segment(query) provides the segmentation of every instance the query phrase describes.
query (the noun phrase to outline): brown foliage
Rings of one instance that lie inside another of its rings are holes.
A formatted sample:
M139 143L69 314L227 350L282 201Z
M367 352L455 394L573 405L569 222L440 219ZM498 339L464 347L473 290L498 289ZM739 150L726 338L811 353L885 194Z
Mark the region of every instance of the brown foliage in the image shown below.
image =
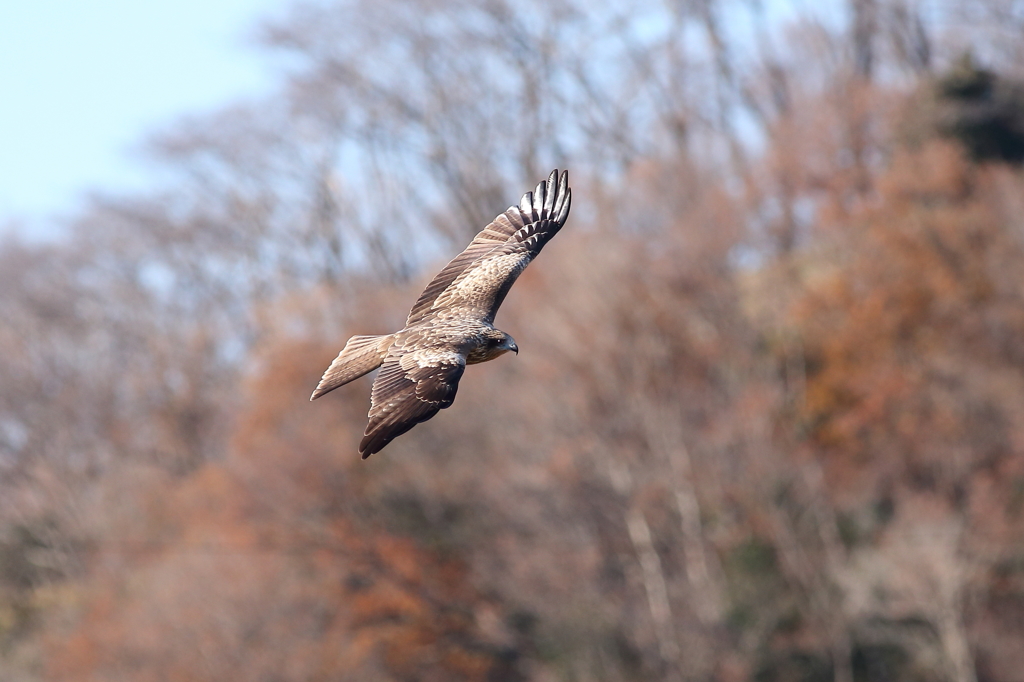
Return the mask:
M1000 169L977 168L966 162L955 148L934 143L917 152L898 152L890 170L879 179L879 196L843 218L842 236L830 246L836 258L818 261L813 283L794 309L807 345L808 365L806 419L816 442L828 451L851 458L877 476L917 482L918 486L942 489L952 497L972 472L999 466L1011 453L1017 421L1021 355L1018 340L1024 332L1020 280L1024 252L1018 236L1006 228L1008 208L1000 197L1005 181L1015 182Z

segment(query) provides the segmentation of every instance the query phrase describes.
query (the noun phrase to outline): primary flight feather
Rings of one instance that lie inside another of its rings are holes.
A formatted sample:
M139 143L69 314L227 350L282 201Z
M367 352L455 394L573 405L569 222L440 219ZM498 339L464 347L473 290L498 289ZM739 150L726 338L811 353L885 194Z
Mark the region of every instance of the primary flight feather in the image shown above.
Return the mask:
M358 449L364 459L384 448L389 442L453 404L459 381L467 365L484 362L518 349L512 337L493 326L495 314L517 277L565 223L572 199L566 171L559 176L557 168L516 206L512 206L476 235L470 245L433 278L415 303L402 330L385 336L353 336L325 372L310 400L315 399L375 369L381 368L372 388L369 421Z

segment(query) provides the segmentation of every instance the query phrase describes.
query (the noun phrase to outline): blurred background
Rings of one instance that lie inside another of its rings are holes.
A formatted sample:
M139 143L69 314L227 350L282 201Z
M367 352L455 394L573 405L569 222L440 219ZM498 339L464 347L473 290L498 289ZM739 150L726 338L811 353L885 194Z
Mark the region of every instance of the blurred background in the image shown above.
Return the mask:
M261 19L238 9L238 30L261 61L236 94L158 113L164 122L132 143L141 171L130 182L104 176L85 198L0 217L0 679L6 681L401 680L412 681L1020 682L1024 676L1024 4L1018 0L340 0L278 6ZM424 283L481 228L555 167L570 169L575 205L566 227L517 283L497 319L523 352L468 371L455 405L363 463L355 453L368 405L368 378L310 404L307 397L348 336L397 330ZM161 90L143 76L104 95L136 103ZM10 178L37 161L14 154L0 160ZM88 55L70 50L58 59L70 67ZM26 62L17 73L48 87ZM88 121L72 137L92 138Z

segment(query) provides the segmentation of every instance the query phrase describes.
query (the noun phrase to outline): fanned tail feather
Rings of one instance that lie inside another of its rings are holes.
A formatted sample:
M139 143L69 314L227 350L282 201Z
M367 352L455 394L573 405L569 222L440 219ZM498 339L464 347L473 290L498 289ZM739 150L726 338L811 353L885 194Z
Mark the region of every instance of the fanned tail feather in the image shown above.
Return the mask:
M394 334L379 336L354 336L350 338L343 349L325 372L317 387L310 397L311 401L376 369L382 364L390 347L394 341Z

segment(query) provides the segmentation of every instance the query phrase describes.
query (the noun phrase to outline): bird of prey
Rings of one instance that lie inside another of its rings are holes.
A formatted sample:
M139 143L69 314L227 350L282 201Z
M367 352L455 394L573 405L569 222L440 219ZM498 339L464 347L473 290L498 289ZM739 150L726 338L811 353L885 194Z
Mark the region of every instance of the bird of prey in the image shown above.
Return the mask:
M493 326L496 312L518 276L565 223L570 209L571 194L566 171L559 176L557 168L550 176L476 235L471 244L434 277L415 303L403 329L392 334L377 336L353 336L323 375L310 401L381 367L372 387L369 421L358 449L363 459L383 449L389 442L452 405L465 365L490 361L509 351L519 354L514 338Z

